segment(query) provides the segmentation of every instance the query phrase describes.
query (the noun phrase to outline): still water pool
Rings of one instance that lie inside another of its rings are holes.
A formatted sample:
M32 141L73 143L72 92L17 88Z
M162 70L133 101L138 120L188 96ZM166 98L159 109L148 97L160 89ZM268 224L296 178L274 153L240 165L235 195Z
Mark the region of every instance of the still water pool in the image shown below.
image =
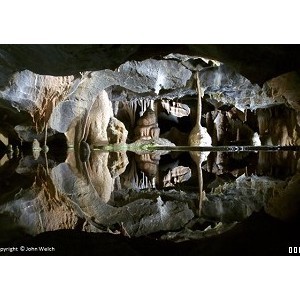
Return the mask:
M0 164L1 193L0 198L0 242L3 247L21 246L24 240L38 237L43 233L52 233L66 231L70 234L79 233L101 234L133 240L141 238L153 241L180 244L193 241L199 242L226 236L246 221L254 214L261 212L285 224L298 221L300 204L300 176L299 151L277 149L269 150L244 151L212 149L204 152L196 151L192 148L185 150L173 148L172 151L164 150L135 152L129 151L118 152L99 150L92 150L87 159L81 160L80 155L69 149L64 156L51 152L34 157L31 153L21 153L8 158L7 154L2 156Z

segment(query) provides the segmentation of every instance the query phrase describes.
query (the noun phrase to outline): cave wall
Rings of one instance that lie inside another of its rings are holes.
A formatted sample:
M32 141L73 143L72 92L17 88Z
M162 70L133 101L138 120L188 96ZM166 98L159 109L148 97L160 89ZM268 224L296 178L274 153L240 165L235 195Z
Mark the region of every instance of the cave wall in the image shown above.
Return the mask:
M32 121L17 125L35 127L37 133L42 132L46 126L51 130L66 134L70 140L67 144L72 145L76 141L89 138L90 143L100 144L110 139L106 136L108 122L113 116L113 110L118 110L118 102L120 101L144 103L143 102L178 99L190 95L196 95L195 80L191 73L196 70L200 70L201 89L206 96L206 100L217 108L221 105L227 105L236 107L241 111L262 109L271 107L275 105L284 105L297 111L299 107L298 98L298 75L294 72L282 75L267 82L261 87L238 73L230 65L222 64L210 64L205 60L201 60L197 57L185 56L167 56L161 59L148 59L141 61L128 61L120 65L114 70L107 69L95 71L79 71L67 76L41 75L28 70L18 71L18 59L14 57L15 47L9 48L4 47L3 59L1 78L3 86L0 92L0 103L4 107L27 113L31 116ZM279 139L281 145L297 144L298 128L294 128L294 134ZM107 98L99 96L106 89L112 105L101 106ZM75 134L73 127L83 127L82 131ZM74 139L74 134L81 135L81 138ZM299 113L296 116L299 128ZM6 58L7 48L10 52ZM37 138L33 133L31 139ZM125 129L131 131L133 127ZM218 137L216 144L220 142ZM262 129L259 134L263 134Z

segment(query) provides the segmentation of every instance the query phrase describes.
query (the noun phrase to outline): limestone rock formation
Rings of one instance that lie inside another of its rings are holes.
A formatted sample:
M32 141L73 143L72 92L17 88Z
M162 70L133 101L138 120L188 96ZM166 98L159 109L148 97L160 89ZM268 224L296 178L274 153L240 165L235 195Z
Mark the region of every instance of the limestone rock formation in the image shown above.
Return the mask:
M39 168L38 175L34 184L31 189L21 190L16 196L14 200L0 206L0 212L10 215L17 221L18 226L22 227L27 234L35 235L42 232L68 228L73 230L78 222L78 218L72 205L68 198L58 193L58 192L53 184L51 177L46 174L44 169Z
M197 110L197 117L196 124L191 131L189 137L189 145L192 146L211 146L212 142L211 138L207 131L207 128L206 128L201 125L202 109L202 93L200 80L198 71L197 73L197 87L198 91Z
M109 143L108 142L107 129L110 119L113 115L111 103L106 92L104 91L100 91L93 104L87 112L84 127L83 140L87 141L88 143L96 146Z
M288 108L285 106L279 106L266 109L259 109L257 112L258 125L259 129L259 133L262 145L279 145L283 146L300 145L300 129L297 118L297 113L292 109Z
M167 112L167 113L177 117L181 117L188 116L190 113L190 109L187 105L177 102L172 101L171 103L167 100L162 100L161 102L162 106Z
M128 132L124 124L116 118L115 117L111 117L108 124L107 131L108 140L110 144L125 144L127 139L128 133Z
M134 130L136 140L147 140L158 139L159 137L160 130L158 126L157 119L155 112L151 109L147 109L143 116L137 121L137 125Z
M188 145L188 138L189 134L187 133L182 132L175 127L172 127L170 130L162 134L161 133L161 138L164 138L168 140L178 146Z
M298 72L289 72L272 79L268 81L264 84L263 88L274 100L276 102L283 101L280 99L284 99L289 107L291 107L297 111L300 111L300 88L299 90L300 78Z

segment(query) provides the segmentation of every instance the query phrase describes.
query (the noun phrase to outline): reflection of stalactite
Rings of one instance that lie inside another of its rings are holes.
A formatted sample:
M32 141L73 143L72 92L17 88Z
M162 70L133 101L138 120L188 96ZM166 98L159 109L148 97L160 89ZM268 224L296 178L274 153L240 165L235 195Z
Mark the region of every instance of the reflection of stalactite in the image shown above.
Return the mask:
M129 188L138 189L139 187L139 179L137 171L136 163L134 159L131 159L130 168L128 173L127 174L122 176L123 180L123 185L125 188Z
M248 154L247 152L234 153L218 152L212 152L210 156L208 157L207 162L203 169L210 173L217 174L215 175L229 174L229 173L235 177L239 176L246 172L245 168L248 164L247 160L251 158L247 158ZM253 164L248 172L253 173L255 170Z
M163 181L163 186L165 187L169 187L174 186L178 183L181 183L186 181L190 179L191 175L191 169L188 167L180 166L178 166L168 171L167 175L164 176Z
M155 188L155 181L153 179L149 179L147 175L143 172L141 171L142 178L139 182L139 184L138 188L141 189Z
M259 151L259 157L257 167L257 174L267 176L278 178L284 178L295 175L297 172L297 165L300 158L300 153L292 151L287 151L269 152Z
M147 174L143 171L138 170L135 159L131 159L131 166L128 173L127 174L122 176L122 180L121 185L122 183L123 188L133 189L140 190L140 189L155 188L155 177L151 178L149 178Z

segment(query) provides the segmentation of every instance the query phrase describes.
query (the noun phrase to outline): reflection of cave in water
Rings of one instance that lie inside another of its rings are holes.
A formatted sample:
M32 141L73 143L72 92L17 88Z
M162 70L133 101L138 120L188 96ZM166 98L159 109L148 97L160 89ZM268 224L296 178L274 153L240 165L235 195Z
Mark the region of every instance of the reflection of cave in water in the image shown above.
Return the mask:
M82 162L76 158L75 152L70 151L66 161L59 163L50 155L47 163L49 172L46 171L45 156L41 156L36 160L31 156L6 161L0 168L2 193L0 197L0 211L2 216L8 216L13 222L0 230L5 231L10 227L35 235L41 232L62 229L70 229L97 232L105 231L132 236L154 235L158 238L181 240L192 238L200 238L221 233L231 228L231 224L239 222L263 208L272 215L283 219L294 218L299 211L299 151L256 152L211 152L202 165L204 199L200 216L197 215L199 195L198 168L188 152L155 152L139 154L131 152L110 152L92 151L89 162Z

